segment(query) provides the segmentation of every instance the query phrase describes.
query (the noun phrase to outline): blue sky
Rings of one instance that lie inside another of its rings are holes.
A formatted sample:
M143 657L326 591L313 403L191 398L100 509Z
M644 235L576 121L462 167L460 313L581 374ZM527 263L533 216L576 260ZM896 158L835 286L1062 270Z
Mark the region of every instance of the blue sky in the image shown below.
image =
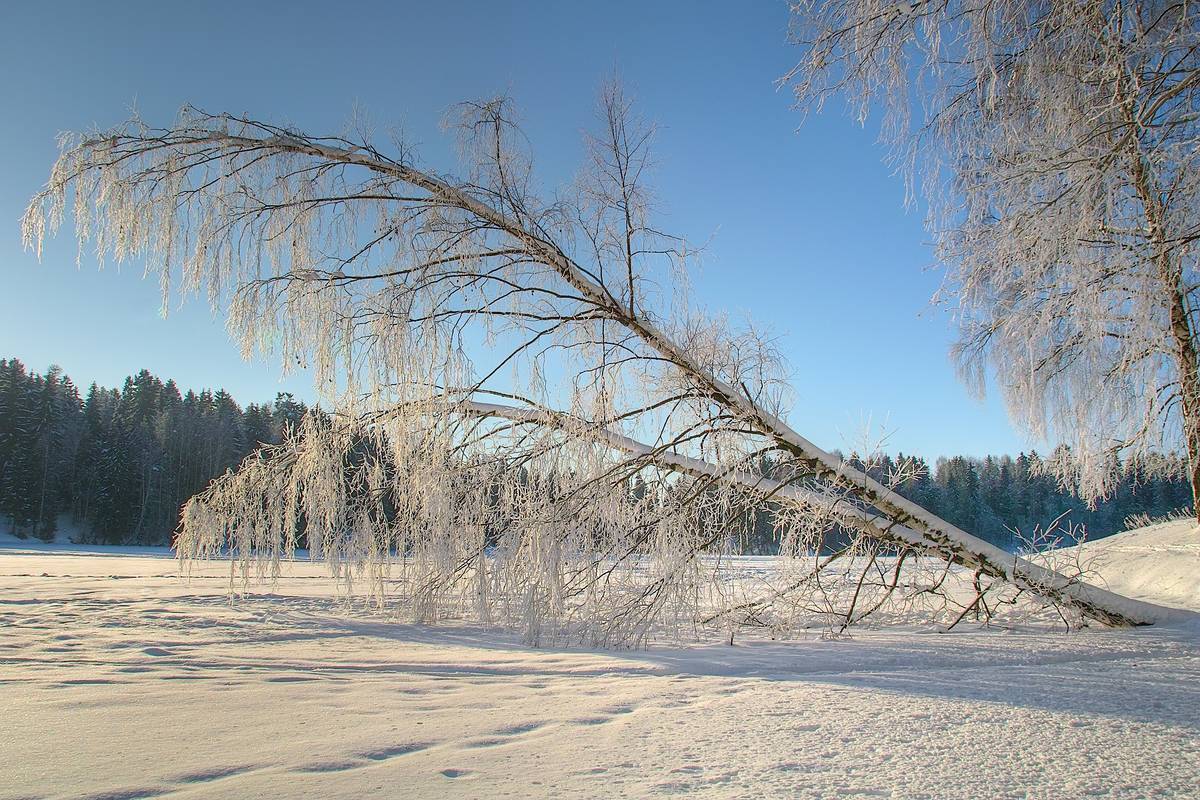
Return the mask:
M16 356L37 370L58 362L79 383L115 384L143 366L188 388L225 387L243 403L270 400L280 389L311 397L304 375L281 380L276 363L245 363L202 302L161 316L156 285L141 279L140 265L76 270L71 235L51 241L41 264L21 249L18 219L29 197L42 185L55 156L58 131L116 124L135 106L148 121L166 124L185 101L212 111L244 112L318 133L338 132L358 104L381 128L400 124L426 163L439 170L453 167L453 149L438 128L445 111L458 101L508 92L519 105L541 178L549 187L570 180L582 158L581 131L589 124L598 87L615 72L637 100L641 113L659 124L655 180L663 227L709 245L693 285L702 304L739 316L748 314L778 335L792 367L797 399L791 421L800 432L827 448L846 447L867 420L890 433L887 448L926 455L1015 452L1031 445L1009 425L998 397L979 403L958 382L947 355L952 336L950 316L928 303L940 280L919 213L903 209L903 184L883 163L874 135L836 107L803 121L775 82L796 56L786 41L786 3L483 3L5 3L0 18L0 220L0 357Z

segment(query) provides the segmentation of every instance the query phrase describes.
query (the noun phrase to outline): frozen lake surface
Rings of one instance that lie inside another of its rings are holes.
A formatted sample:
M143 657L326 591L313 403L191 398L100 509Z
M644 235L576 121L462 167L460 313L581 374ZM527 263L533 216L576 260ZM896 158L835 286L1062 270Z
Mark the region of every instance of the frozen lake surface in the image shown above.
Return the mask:
M230 606L224 566L217 565L187 585L167 551L41 546L5 539L0 554L0 798L279 797L830 797L1198 797L1200 782L1200 624L1186 614L1171 626L1129 631L1040 632L960 631L944 634L882 629L837 642L813 638L604 652L527 648L507 634L470 627L415 627L346 608L319 565L292 563L282 581ZM1098 565L1113 588L1183 608L1195 608L1200 539L1185 523L1105 539Z

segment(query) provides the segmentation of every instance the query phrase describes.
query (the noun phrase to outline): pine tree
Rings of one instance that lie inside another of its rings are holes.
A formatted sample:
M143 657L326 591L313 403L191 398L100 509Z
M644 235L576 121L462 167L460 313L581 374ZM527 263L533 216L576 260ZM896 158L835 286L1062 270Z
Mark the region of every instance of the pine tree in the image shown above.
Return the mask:
M3 414L3 421L0 425L0 518L6 518L13 531L24 537L31 529L35 518L31 499L33 495L35 466L32 459L33 416L32 399L32 380L19 360L13 359L0 364L0 410Z
M30 478L33 483L34 494L29 499L37 504L33 514L33 534L47 540L52 539L56 528L62 478L69 468L66 460L69 430L73 422L60 367L52 365L43 376L35 378L30 396L32 417Z
M281 440L298 426L307 412L307 406L302 402L298 402L291 393L282 392L277 394L274 404L273 418L275 426L275 434L276 440Z

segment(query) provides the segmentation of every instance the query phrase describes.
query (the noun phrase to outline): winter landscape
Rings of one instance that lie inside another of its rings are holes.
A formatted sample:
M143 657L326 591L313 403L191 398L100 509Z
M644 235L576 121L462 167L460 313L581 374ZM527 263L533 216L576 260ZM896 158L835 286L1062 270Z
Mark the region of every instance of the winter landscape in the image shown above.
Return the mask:
M319 569L305 563L288 564L278 584L228 604L225 565L212 564L185 584L167 551L0 542L3 683L0 698L6 719L0 797L94 797L523 797L1193 797L1200 777L1200 587L1200 552L1191 523L1183 521L1118 535L1094 545L1098 570L1115 590L1184 609L1171 624L1127 631L975 630L945 634L884 627L832 642L815 635L624 651L524 646L517 637L468 625L415 626L346 606Z
M1200 798L1200 8L1189 2L797 0L781 4L482 4L467 8L364 2L351 14L302 3L8 7L1 22L6 107L0 216L16 221L0 247L0 553L0 798L303 797Z

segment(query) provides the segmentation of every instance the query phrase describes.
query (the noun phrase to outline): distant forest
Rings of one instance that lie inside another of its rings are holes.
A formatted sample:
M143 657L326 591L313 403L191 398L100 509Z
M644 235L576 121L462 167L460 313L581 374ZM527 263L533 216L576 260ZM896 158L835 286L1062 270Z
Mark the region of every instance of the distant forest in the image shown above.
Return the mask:
M0 360L0 531L52 540L60 524L70 526L85 542L152 545L169 543L183 502L264 443L279 443L288 427L296 425L309 409L290 394L279 393L273 402L242 406L225 390L180 391L177 385L143 370L127 378L120 390L91 385L83 396L69 376L53 365L44 374L30 373L18 359ZM1160 516L1190 505L1190 491L1178 457L1165 457L1161 465L1113 465L1122 477L1115 494L1092 510L1039 470L1041 458L1034 452L1011 456L939 458L932 467L918 458L916 476L897 487L902 494L962 528L1011 550L1020 544L1013 531L1029 533L1065 514L1064 520L1085 526L1092 539L1120 531L1130 515ZM769 518L755 525L743 547L750 552L771 552L774 544ZM881 479L906 457L885 457L872 471Z
M88 542L119 544L169 544L183 502L264 443L280 442L285 427L298 423L308 408L289 394L279 393L273 403L239 405L226 390L181 391L176 384L143 370L125 380L120 390L91 385L83 397L70 377L53 365L43 374L30 373L18 359L0 360L0 530L52 540L60 523L67 522Z

